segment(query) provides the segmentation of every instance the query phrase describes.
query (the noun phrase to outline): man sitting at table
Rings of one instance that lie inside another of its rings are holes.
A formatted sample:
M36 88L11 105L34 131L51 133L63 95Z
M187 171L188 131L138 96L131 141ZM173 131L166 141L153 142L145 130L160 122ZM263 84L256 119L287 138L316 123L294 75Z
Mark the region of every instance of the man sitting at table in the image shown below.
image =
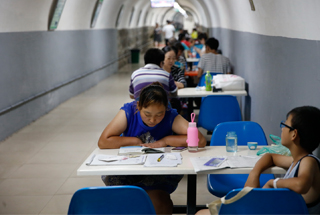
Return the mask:
M171 74L162 69L164 62L164 52L157 48L150 48L144 55L145 66L133 72L131 76L131 82L129 88L129 92L130 98L134 99L138 101L139 99L140 91L146 86L154 82L158 82L162 84L163 87L167 92L169 96L173 97L177 95L177 87L175 84L174 79Z
M198 77L199 79L202 75L202 74L207 72L208 71L215 73L229 74L232 73L232 67L230 61L227 57L221 55L217 52L219 45L219 41L213 37L208 39L205 43L206 49L206 53L201 56L198 66Z

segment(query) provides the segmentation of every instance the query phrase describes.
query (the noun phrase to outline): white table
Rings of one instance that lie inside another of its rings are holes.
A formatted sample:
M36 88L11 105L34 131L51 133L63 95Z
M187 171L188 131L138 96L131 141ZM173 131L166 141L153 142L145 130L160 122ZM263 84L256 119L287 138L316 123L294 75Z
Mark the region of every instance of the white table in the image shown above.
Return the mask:
M236 91L228 91L216 92L208 91L196 90L196 88L194 87L186 87L188 88L183 88L178 90L177 95L177 97L184 98L190 98L201 97L205 97L211 95L225 95L242 96L246 96L247 94L248 93L244 90Z
M242 168L232 169L228 168L224 169L206 171L195 173L193 166L189 158L193 157L210 156L218 156L245 155L255 155L257 151L261 148L261 146L254 150L249 150L247 146L238 146L238 153L227 153L225 147L226 146L207 146L207 147L199 149L199 151L195 153L190 153L186 150L181 153L183 157L182 164L177 167L143 167L143 165L120 165L114 166L110 165L106 166L87 166L85 161L78 169L77 172L78 175L164 175L168 174L175 175L179 175L183 174L188 175L187 196L187 214L194 214L196 211L196 174L248 174L251 170L251 168ZM98 148L96 148L89 157L90 158L94 154L100 154L117 155L119 149L106 149L102 150ZM283 174L286 172L284 169L277 167L271 167L263 173Z
M199 58L188 58L185 60L189 63L193 62L197 62L201 59Z

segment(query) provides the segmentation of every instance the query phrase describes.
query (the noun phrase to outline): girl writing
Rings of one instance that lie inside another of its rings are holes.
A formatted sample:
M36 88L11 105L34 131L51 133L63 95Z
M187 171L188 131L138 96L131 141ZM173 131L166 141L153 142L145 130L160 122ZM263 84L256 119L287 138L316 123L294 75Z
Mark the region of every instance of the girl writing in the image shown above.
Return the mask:
M99 140L98 145L101 149L105 149L118 148L122 146L130 146L137 145L155 148L170 146L186 146L188 122L183 117L179 115L175 109L168 108L168 100L166 92L158 82L156 82L144 88L141 92L139 101L134 101L123 106L115 117L104 130ZM182 175L134 175L132 176L102 176L103 181L107 186L114 185L133 185L141 187L146 190L155 208L157 214L172 214L173 204L170 195L177 187L178 183L182 179ZM199 147L204 147L207 141L199 131Z

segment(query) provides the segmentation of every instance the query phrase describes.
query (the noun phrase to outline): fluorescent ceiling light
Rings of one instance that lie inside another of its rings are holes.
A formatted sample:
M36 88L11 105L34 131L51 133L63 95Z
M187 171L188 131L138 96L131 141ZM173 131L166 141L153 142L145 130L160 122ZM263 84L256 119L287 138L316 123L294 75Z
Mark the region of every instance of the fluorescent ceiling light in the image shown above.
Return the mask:
M185 10L181 8L181 6L176 2L174 2L174 8L180 12L186 19L188 16Z

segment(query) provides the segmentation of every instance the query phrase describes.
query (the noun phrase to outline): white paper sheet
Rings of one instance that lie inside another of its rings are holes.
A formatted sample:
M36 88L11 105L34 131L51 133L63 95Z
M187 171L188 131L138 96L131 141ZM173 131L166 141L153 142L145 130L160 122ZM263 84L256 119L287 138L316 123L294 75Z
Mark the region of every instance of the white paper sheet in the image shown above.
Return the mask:
M230 168L253 168L256 163L261 157L257 156L228 156L227 159L228 164Z
M144 165L146 167L175 167L180 164L182 163L182 157L180 153L178 152L172 152L174 153L156 154L148 154L146 161ZM159 162L158 163L158 158L162 155L164 155L164 158ZM174 156L175 158L171 157Z
M94 166L113 165L136 165L143 164L145 161L147 156L145 155L143 155L136 157L122 156L113 155L109 155L97 154L98 155L94 155L86 161L86 165L90 166Z

